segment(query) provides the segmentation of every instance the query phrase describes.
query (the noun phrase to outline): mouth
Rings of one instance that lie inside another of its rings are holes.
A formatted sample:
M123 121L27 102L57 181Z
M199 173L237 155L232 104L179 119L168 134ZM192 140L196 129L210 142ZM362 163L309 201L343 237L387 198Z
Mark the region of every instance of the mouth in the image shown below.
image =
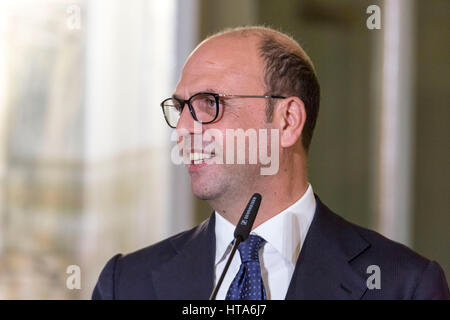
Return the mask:
M206 162L204 161L211 159L215 157L215 154L213 153L191 152L189 156L190 156L190 164L197 165L204 163L206 164Z

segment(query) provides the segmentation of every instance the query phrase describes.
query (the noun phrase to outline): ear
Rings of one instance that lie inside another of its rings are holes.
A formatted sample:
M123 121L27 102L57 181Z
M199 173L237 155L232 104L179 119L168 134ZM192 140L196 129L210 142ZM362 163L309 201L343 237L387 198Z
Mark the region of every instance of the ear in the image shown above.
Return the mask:
M280 104L274 111L274 124L280 131L280 139L281 147L286 148L293 146L300 138L306 119L306 112L305 107L303 102L300 98L296 97L289 97L281 100Z

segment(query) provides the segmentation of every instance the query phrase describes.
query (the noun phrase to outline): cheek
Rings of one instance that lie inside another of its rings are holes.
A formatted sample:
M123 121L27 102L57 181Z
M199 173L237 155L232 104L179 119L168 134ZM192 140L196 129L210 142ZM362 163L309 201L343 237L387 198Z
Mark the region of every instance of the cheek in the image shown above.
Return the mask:
M259 129L266 129L271 126L266 122L265 105L254 104L256 105L248 105L240 107L228 107L223 113L221 119L213 124L208 125L208 129L213 129L220 133L218 137L216 134L214 134L217 147L220 147L221 153L224 157L224 161L226 160L227 140L226 130L232 130L229 134L233 134L233 130L242 129L245 132L250 129L254 129L258 137ZM229 149L233 144L236 152L236 140L234 141L229 141L230 144ZM246 136L246 146L248 146L248 139Z
M245 130L251 128L257 129L266 127L265 107L258 105L247 105L239 108L235 108L228 111L224 113L221 125L223 128L236 129L243 129Z

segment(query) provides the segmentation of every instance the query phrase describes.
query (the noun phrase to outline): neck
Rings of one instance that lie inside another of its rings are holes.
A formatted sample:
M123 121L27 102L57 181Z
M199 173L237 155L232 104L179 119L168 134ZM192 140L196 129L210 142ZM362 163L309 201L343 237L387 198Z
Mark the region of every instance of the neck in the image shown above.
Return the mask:
M254 193L260 193L262 197L261 204L253 226L253 229L281 212L290 206L303 196L307 190L309 185L306 173L306 165L299 168L288 168L284 170L280 167L279 174L272 176L262 176L262 181L258 181L258 185L246 186L246 190L232 190L232 194L228 194L216 199L208 201L211 207L234 225L236 226L249 200ZM298 179L291 179L294 175Z

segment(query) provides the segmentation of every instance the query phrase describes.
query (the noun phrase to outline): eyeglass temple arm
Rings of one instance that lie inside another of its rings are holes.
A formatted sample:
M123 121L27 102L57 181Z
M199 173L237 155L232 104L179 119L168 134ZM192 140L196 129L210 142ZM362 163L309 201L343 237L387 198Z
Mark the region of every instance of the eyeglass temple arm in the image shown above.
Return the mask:
M287 97L275 95L239 95L220 94L219 93L219 97L231 97L248 98L273 98L280 99L284 99Z

